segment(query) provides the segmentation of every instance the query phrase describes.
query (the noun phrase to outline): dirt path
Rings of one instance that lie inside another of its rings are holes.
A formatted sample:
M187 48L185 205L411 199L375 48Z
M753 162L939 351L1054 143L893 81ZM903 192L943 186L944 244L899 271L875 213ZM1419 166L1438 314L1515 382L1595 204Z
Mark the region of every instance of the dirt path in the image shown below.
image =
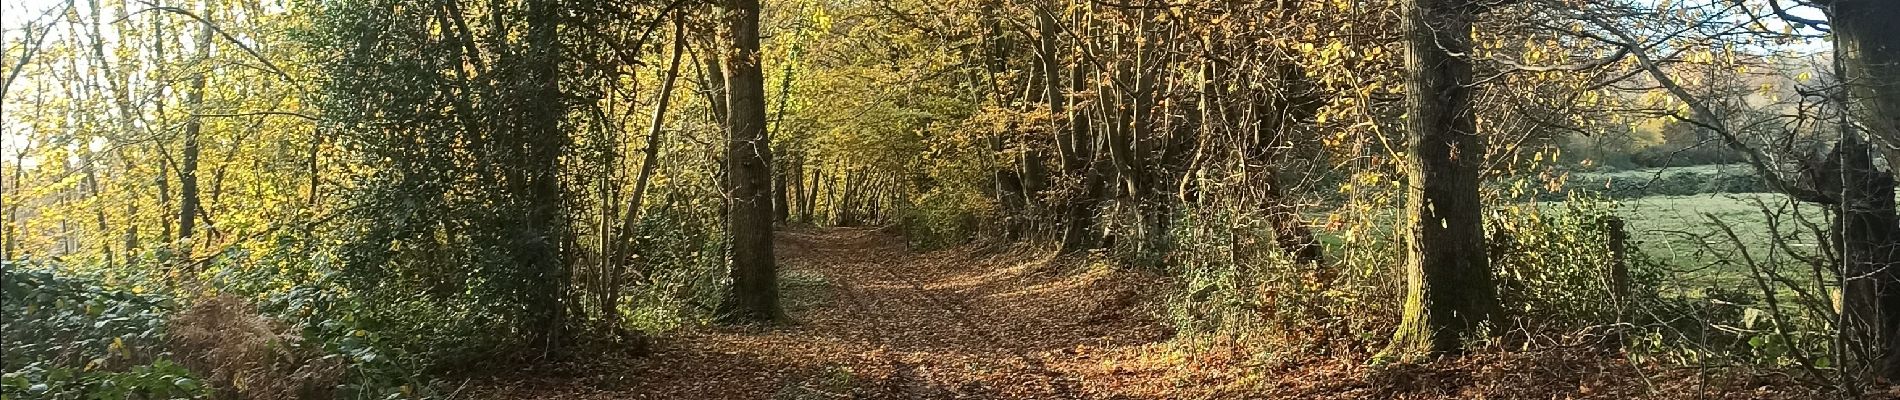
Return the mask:
M1165 339L1166 328L1129 308L1141 288L1111 278L1112 273L1058 267L1040 252L969 247L929 253L909 252L897 237L871 230L831 229L781 233L778 250L792 325L773 328L711 328L656 340L652 355L632 360L626 370L569 372L567 377L541 377L488 390L483 397L512 398L713 399L1074 399L1129 398L1115 393L1099 393L1081 378L1092 366L1084 349L1143 345Z
M1643 373L1623 357L1590 350L1480 354L1419 365L1369 367L1364 357L1319 356L1295 362L1263 362L1258 353L1231 346L1186 346L1167 340L1169 329L1153 319L1157 279L1137 273L1052 261L1045 251L967 247L924 253L908 251L897 237L871 230L832 229L780 233L778 245L790 324L773 327L705 327L657 339L644 357L609 355L556 365L535 366L515 376L498 376L459 390L450 398L535 399L1127 399L1628 399L1788 399L1820 397L1796 385L1754 380L1706 382L1695 371L1648 366Z

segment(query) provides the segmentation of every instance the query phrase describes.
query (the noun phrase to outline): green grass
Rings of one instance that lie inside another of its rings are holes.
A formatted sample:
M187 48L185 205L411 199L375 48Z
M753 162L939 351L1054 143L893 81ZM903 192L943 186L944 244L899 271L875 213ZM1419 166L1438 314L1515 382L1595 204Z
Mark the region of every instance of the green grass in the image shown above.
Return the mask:
M1713 194L1682 196L1653 196L1619 201L1617 214L1624 218L1635 246L1678 273L1680 279L1709 284L1738 281L1748 275L1747 265L1739 263L1745 255L1759 264L1773 264L1780 268L1807 268L1788 251L1803 255L1814 254L1818 241L1812 231L1799 220L1803 217L1825 229L1824 211L1817 206L1792 203L1785 195L1757 193L1753 194ZM1732 240L1714 221L1727 225L1735 234ZM1777 236L1788 245L1776 246Z
M1749 273L1747 265L1740 263L1743 250L1759 264L1775 264L1785 271L1806 270L1806 265L1789 255L1788 248L1807 255L1818 251L1816 236L1798 220L1797 214L1826 230L1825 211L1816 205L1792 202L1786 195L1766 193L1722 193L1714 194L1648 196L1615 200L1615 213L1625 221L1632 245L1669 271L1668 283L1683 286L1744 283ZM1338 232L1320 231L1319 239L1333 250L1342 245ZM1375 220L1398 224L1398 209L1375 211ZM1563 202L1537 202L1543 212L1563 212ZM1710 218L1721 221L1732 229L1739 241L1728 238ZM1671 170L1712 170L1721 166L1675 168ZM1635 176L1654 172L1637 170L1613 173ZM1786 249L1774 245L1777 235L1788 244ZM1770 224L1770 215L1777 219L1777 224ZM1324 214L1315 213L1314 219L1324 218ZM1779 225L1772 233L1770 225Z

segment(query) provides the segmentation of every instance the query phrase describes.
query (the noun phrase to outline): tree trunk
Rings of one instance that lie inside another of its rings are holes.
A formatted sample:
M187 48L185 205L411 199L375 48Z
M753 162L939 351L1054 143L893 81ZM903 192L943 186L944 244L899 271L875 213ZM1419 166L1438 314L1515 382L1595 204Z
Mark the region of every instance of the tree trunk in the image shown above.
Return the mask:
M1880 362L1875 370L1876 376L1891 382L1900 380L1900 273L1890 271L1900 260L1895 248L1900 246L1900 217L1895 217L1893 164L1900 157L1900 114L1900 22L1900 2L1888 0L1836 0L1829 11L1836 40L1836 55L1843 71L1852 116L1880 146L1858 140L1855 131L1844 134L1841 146L1842 180L1840 226L1843 267L1853 277L1863 277L1862 282L1849 282L1844 298L1870 298L1874 310L1858 316L1870 331L1865 336ZM1870 153L1876 147L1885 155L1889 171L1878 171ZM1850 293L1862 288L1867 294Z
M1083 110L1067 108L1067 94L1063 91L1062 62L1059 56L1057 39L1060 35L1053 9L1038 10L1039 59L1045 82L1045 100L1050 105L1051 116L1066 117L1067 121L1057 121L1048 128L1057 133L1058 147L1064 176L1079 183L1079 193L1066 193L1067 203L1062 205L1061 237L1059 253L1067 254L1095 248L1093 233L1096 198L1101 190L1101 185L1092 172L1089 164L1093 155L1088 120ZM1086 86L1085 70L1082 63L1077 63L1069 80L1072 89Z
M1022 174L1018 172L1019 162L1017 157L1003 158L1010 155L1011 142L1020 134L1014 128L1006 128L999 132L993 132L989 138L990 150L1000 158L992 173L997 203L1001 206L1002 234L1006 241L1020 241L1027 231L1028 223L1027 214L1028 194ZM1008 58L1011 45L1003 30L1001 20L997 13L1002 6L1000 2L991 1L984 9L985 36L983 52L983 69L990 102L998 107L1007 105L1012 90L1002 87L1003 76L1008 70Z
M823 166L819 165L812 168L811 180L809 184L802 186L809 186L805 191L799 217L800 222L809 224L814 222L814 211L816 207L818 195L824 188L823 173Z
M1868 134L1882 144L1883 154L1890 160L1900 159L1900 22L1900 2L1888 0L1836 0L1829 12L1837 43L1836 54L1844 68L1856 120L1869 128Z
M728 310L732 318L739 321L770 322L781 317L772 241L772 168L766 129L766 109L760 60L760 21L761 5L759 0L731 0L727 15L732 45L725 58L727 93L728 168L730 191L733 197L729 218L733 289Z
M195 233L197 220L201 204L198 176L198 167L201 149L200 138L203 128L202 117L198 116L202 111L207 78L207 71L200 70L193 75L186 91L186 107L194 115L188 116L184 127L182 154L179 168L180 192L180 202L178 216L178 238L185 241L185 246L180 251L188 257L192 246L190 242ZM197 59L202 63L211 55L213 27L209 24L203 24L196 42L198 47Z
M839 181L836 178L824 181L825 185L825 202L827 213L823 219L836 226L840 216L841 207L839 201L838 190ZM842 176L847 182L850 178L848 171ZM834 174L839 173L834 170Z
M658 158L665 117L676 82L687 39L682 18L675 16L675 40L671 50L672 54L660 88L648 129L641 165L634 187L627 197L628 208L624 213L619 231L621 236L616 245L620 248L614 253L607 279L606 293L601 305L606 325L610 327L617 325L618 315L616 310L622 275L626 266L633 262L631 249L637 233L636 228L643 204L644 195L659 164Z
M1075 155L1064 159L1066 172L1081 182L1081 193L1074 193L1071 202L1066 205L1060 253L1069 253L1092 249L1098 246L1095 226L1097 210L1105 191L1105 180L1099 169L1094 148L1094 140L1085 110L1076 109L1070 111L1073 131L1069 138L1074 144Z
M566 301L573 253L566 251L572 237L567 229L562 203L564 195L559 176L568 139L560 124L568 112L559 83L562 51L559 38L561 21L559 6L555 0L532 0L526 5L522 40L525 49L506 68L519 68L511 83L524 93L509 94L521 100L534 99L539 100L512 105L506 127L498 141L506 141L496 146L503 154L497 160L519 160L520 165L497 166L512 184L506 187L528 205L527 213L517 220L534 239L522 242L513 252L513 260L532 280L523 294L528 307L523 327L531 342L552 350L561 347L568 337Z
M1480 338L1499 312L1482 230L1479 174L1484 153L1482 142L1476 134L1471 99L1472 66L1465 58L1472 49L1470 30L1474 17L1463 0L1408 0L1402 3L1401 15L1406 49L1406 125L1409 132L1409 187L1406 213L1410 221L1405 298L1402 320L1387 353L1400 358L1463 352L1466 342Z
M802 219L792 219L803 215L807 212L803 207L803 201L807 188L805 184L804 166L805 154L801 153L788 164L789 169L783 173L790 186L787 195L788 206L787 221L802 221ZM797 212L791 212L794 208Z
M793 171L788 167L782 171L778 172L773 175L772 197L773 205L773 221L777 223L784 223L788 221L790 216L790 176L787 174Z

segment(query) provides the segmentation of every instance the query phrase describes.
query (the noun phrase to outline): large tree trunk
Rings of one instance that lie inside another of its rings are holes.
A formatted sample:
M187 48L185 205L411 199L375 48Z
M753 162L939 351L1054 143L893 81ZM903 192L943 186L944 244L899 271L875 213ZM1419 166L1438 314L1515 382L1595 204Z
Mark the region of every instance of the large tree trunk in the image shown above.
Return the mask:
M1889 0L1836 0L1830 12L1837 43L1837 56L1845 68L1855 119L1868 128L1868 134L1882 144L1883 154L1890 160L1900 159L1900 22L1900 2Z
M1851 115L1874 141L1869 143L1858 140L1858 132L1845 132L1838 152L1840 165L1839 243L1844 272L1859 279L1848 281L1843 297L1849 301L1845 338L1865 340L1861 344L1879 361L1872 372L1888 381L1900 381L1900 274L1890 270L1900 262L1900 216L1895 215L1893 162L1900 159L1900 81L1900 2L1889 0L1836 0L1829 11L1836 40L1836 55L1844 76ZM1871 154L1876 147L1887 159L1889 171L1878 171Z
M1864 371L1888 378L1895 373L1893 347L1896 304L1892 304L1900 285L1895 285L1895 272L1890 270L1900 255L1894 245L1900 226L1900 215L1896 214L1893 175L1876 169L1874 161L1874 149L1850 130L1833 151L1822 179L1832 180L1819 187L1841 197L1832 207L1837 216L1833 225L1836 249L1839 255L1844 279L1841 336L1850 345L1848 358L1867 361L1851 365L1870 367Z
M1472 66L1466 58L1472 49L1470 30L1473 19L1464 0L1408 0L1402 3L1401 16L1405 38L1407 75L1406 123L1409 133L1409 188L1406 213L1410 226L1406 270L1407 284L1402 320L1387 354L1403 358L1461 352L1466 342L1479 337L1485 326L1498 316L1498 305L1482 231L1479 170L1484 156L1483 141L1476 135L1471 99Z
M770 148L766 135L766 106L764 96L759 34L761 6L759 0L731 0L727 15L732 45L725 58L727 94L728 168L730 191L733 197L729 219L733 287L728 311L734 320L761 322L773 321L781 316L772 240L773 199Z

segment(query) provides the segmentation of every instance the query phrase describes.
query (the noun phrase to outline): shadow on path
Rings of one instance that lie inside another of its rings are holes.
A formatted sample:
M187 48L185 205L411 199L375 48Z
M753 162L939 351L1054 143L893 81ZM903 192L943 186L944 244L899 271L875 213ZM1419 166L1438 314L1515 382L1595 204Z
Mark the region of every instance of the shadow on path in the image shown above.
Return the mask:
M1141 288L1119 280L1116 274L1059 266L1045 252L1022 248L995 249L972 246L922 253L906 250L901 238L873 229L836 228L780 232L777 250L792 324L778 327L707 327L656 339L652 356L630 360L616 370L568 372L567 376L527 378L478 390L487 398L684 399L1067 399L1132 398L1119 395L1088 393L1070 367L1088 364L1080 348L1142 345L1166 339L1167 328L1129 309Z

